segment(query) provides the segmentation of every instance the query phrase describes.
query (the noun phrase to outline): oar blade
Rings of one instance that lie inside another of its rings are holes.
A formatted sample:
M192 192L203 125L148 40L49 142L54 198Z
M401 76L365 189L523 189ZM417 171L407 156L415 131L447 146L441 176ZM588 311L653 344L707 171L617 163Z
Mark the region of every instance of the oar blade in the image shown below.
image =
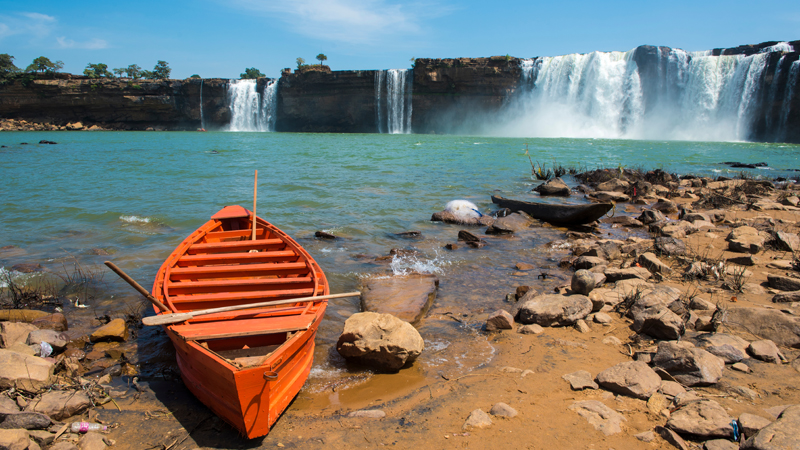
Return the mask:
M146 317L142 319L143 324L149 326L165 325L170 324L182 322L190 319L194 316L192 313L172 313Z

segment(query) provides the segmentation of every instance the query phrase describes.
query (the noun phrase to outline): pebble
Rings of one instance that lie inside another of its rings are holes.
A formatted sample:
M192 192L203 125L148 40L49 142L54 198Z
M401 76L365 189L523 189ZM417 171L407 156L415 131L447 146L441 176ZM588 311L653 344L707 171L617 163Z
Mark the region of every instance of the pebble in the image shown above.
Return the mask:
M608 345L622 345L622 341L618 338L614 336L608 336L602 340L602 343Z
M610 324L613 320L611 316L607 314L602 312L597 312L599 313L594 314L594 322L601 324L606 325Z
M736 363L730 366L734 370L735 370L746 373L750 373L751 369L746 364L739 362L741 363Z
M544 328L537 324L531 324L529 325L524 325L517 327L517 331L522 334L540 334L544 332Z
M517 417L518 413L516 410L505 403L500 402L496 404L491 408L490 413L491 415L509 418Z

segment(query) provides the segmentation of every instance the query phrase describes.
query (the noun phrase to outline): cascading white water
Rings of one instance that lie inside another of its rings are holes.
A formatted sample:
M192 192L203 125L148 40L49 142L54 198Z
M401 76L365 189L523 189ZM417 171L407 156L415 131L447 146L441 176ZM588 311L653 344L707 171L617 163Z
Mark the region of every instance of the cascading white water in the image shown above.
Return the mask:
M203 84L204 80L202 79L201 78L200 94L200 98L199 105L200 109L201 129L205 129L204 115L203 110Z
M263 132L274 131L275 125L277 90L278 81L274 80L269 80L262 94L257 91L257 81L252 79L243 79L239 80L232 80L228 86L228 97L231 110L231 121L228 128L229 131L258 131Z
M778 52L793 52L795 51L793 47L790 43L786 42L781 42L770 47L766 47L760 50L761 53Z
M768 52L749 55L713 56L711 51L688 53L682 50L650 47L644 57L636 57L637 49L627 52L598 52L521 60L520 95L516 96L517 105L489 129L494 134L526 136L709 140L747 140L751 134L764 97L777 94L764 88L764 79L770 56ZM770 48L776 51L787 51L787 45L778 44ZM790 93L785 96L784 106L788 108ZM643 60L648 62L646 67L637 66Z
M800 60L798 60L793 62L790 68L786 85L786 92L783 98L780 117L780 125L778 135L779 139L785 139L788 129L788 122L789 114L791 111L791 102L795 93L794 88L798 83L798 79L800 76Z
M412 112L410 74L413 72L409 69L392 69L376 72L375 79L375 97L377 129L379 133L402 134L411 133L411 116Z

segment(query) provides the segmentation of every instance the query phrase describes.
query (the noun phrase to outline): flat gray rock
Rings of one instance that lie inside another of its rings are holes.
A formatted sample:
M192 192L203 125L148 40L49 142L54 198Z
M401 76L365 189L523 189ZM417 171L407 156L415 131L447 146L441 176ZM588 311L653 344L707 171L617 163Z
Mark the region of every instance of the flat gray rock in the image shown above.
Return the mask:
M568 374L564 375L561 378L570 383L572 390L595 389L599 389L599 385L595 382L592 376L589 372L582 370Z
M602 432L607 436L613 435L621 432L621 423L627 420L620 414L599 401L593 400L586 401L579 401L572 404L569 409L574 411L583 417L596 429Z
M783 291L796 291L800 290L800 279L792 277L775 275L768 275L767 279L768 283L771 288L776 289Z
M772 341L779 346L784 347L800 348L800 321L796 318L779 311L762 308L730 308L727 312L725 323L727 329L755 335Z
M515 409L505 403L498 402L490 409L490 414L494 416L510 418L517 417L518 413Z
M646 400L654 393L658 390L661 384L661 378L646 363L638 361L630 361L620 363L605 370L598 375L596 379L597 383L604 388L613 392Z
M592 303L587 296L579 295L574 295L566 296L555 294L537 296L528 301L521 306L518 312L518 318L520 323L527 324L537 324L544 327L555 326L563 326L572 325L579 320L585 318L592 310Z
M776 421L764 427L756 434L746 440L740 448L747 450L773 450L796 449L800 448L800 405L794 405L785 410Z
M390 314L409 323L415 323L419 321L431 305L436 296L439 282L438 278L432 275L413 274L405 276L396 276L384 278L370 278L363 283L362 296L362 306L364 311L386 314Z
M680 434L706 439L717 438L728 438L732 437L732 428L731 423L734 419L729 416L726 410L716 402L711 400L699 400L701 401L692 402L673 412L667 422L666 427L671 429Z
M742 432L746 436L752 436L765 427L773 422L772 420L756 415L747 413L743 413L738 417L738 422Z
M664 370L682 384L688 386L705 386L717 383L722 376L725 365L722 359L700 348L686 347L675 342L663 341L658 344L658 350L652 360L654 368L659 368Z
M755 358L763 361L777 364L781 364L782 359L785 359L773 341L765 339L751 342L748 348L748 352Z

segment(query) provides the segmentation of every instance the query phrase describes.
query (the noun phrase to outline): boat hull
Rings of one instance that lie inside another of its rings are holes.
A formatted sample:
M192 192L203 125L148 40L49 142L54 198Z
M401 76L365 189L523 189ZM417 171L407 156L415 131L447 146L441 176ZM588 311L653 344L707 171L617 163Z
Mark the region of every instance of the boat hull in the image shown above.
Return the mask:
M613 208L613 203L595 203L583 205L569 205L528 202L504 198L497 196L492 196L493 203L503 208L507 208L515 212L522 211L536 219L553 224L569 226L590 223L601 218Z

